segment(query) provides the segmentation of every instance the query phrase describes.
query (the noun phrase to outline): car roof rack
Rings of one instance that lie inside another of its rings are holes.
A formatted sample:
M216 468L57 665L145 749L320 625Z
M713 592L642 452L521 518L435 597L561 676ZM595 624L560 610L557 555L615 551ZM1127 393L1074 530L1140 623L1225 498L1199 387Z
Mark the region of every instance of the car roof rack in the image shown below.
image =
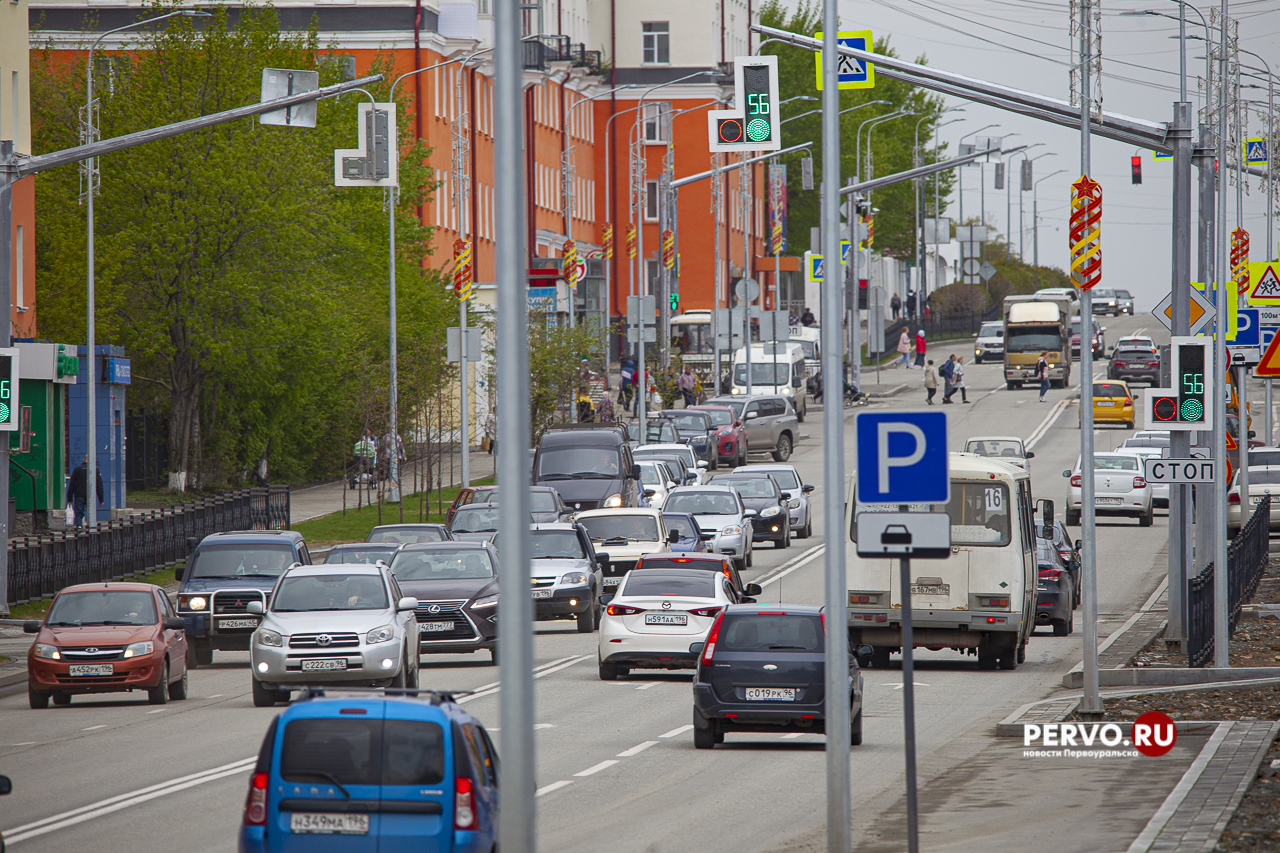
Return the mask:
M415 688L336 687L308 686L300 690L296 701L327 698L331 695L345 695L349 694L422 699L433 705L450 704L458 704L457 698L474 693L470 690L450 691Z

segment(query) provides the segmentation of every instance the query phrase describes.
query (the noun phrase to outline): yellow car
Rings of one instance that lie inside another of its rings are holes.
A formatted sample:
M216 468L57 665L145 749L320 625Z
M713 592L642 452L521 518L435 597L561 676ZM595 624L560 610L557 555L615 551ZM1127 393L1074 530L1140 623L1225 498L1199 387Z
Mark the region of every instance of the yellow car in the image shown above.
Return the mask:
M1093 382L1093 416L1095 424L1112 423L1120 423L1131 429L1135 426L1135 410L1133 396L1126 382L1117 380Z

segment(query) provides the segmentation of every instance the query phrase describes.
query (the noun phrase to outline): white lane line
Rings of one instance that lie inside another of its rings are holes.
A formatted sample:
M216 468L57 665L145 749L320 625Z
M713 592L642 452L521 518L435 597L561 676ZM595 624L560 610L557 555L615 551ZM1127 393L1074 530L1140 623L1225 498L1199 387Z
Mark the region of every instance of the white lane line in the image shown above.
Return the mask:
M761 588L766 587L819 558L825 551L825 545L818 545L806 552L807 555L796 561L784 571L779 572L766 580L759 581Z
M1234 722L1223 722L1218 724L1214 733L1178 783L1140 834L1128 848L1128 853L1146 853L1153 845L1156 839L1177 810L1218 750L1222 742L1233 727Z
M252 767L257 760L255 756L218 767L181 777L110 798L21 826L4 830L3 835L10 844L14 843L73 825L166 795L225 777L242 773Z
M160 713L168 710L164 708L158 708L160 709L155 709L144 712L147 714L151 714Z
M618 754L617 757L622 758L631 757L640 753L652 746L657 745L660 741L650 740L641 743Z
M537 730L550 728L554 728L555 726L554 724L546 723L539 723L534 725L534 729Z
M9 746L18 746L33 745L37 745L39 742L21 742L19 743L9 744Z
M572 780L562 780L555 782L537 789L535 796L540 797L544 795L560 789L569 785L573 784Z
M574 777L587 777L593 775L619 763L617 759L608 759L575 774Z
M693 724L686 724L661 735L658 736L661 738L670 738L678 736L694 728Z
M82 731L91 731L106 728L106 724L99 724L101 725L96 725L84 728Z
M799 732L789 733L782 736L782 739L797 739L804 736L807 733Z
M820 544L811 547L795 557L774 568L760 577L757 582L763 585L771 580L775 576L780 576L815 553L820 551L825 548L825 545Z
M1052 426L1071 402L1071 398L1066 398L1055 402L1043 421L1037 426L1025 444L1027 450L1033 449L1036 443L1044 437Z
M203 698L210 699L217 698L221 698L224 694L213 694Z
M638 686L636 689L641 690L649 689L663 682L649 682Z
M542 665L532 672L535 679L559 671L593 657L591 654L574 657L557 659ZM477 689L469 695L458 697L457 702L461 704L496 694L500 688L500 682L493 682Z

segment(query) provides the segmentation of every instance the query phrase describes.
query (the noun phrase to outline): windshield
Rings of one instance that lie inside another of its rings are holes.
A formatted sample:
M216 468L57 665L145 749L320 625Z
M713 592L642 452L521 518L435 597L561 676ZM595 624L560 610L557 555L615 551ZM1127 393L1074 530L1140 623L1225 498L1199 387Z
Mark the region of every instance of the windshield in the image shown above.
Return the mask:
M1138 459L1133 456L1123 455L1125 456L1116 455L1112 456L1094 456L1093 467L1095 471L1115 470L1120 471L1136 471L1140 468Z
M392 785L421 786L438 785L444 780L445 746L441 725L426 721L336 718L293 719L285 728L280 762L280 774L286 782L349 785Z
M821 649L822 633L819 617L785 614L743 615L726 619L719 636L720 649L727 651L817 651Z
M648 571L632 572L628 575L624 588L619 594L630 596L655 596L672 595L701 597L714 598L714 583L717 575L710 573L695 575L680 575L660 574Z
M633 456L637 458L641 458L647 455L674 456L680 458L684 463L686 468L691 468L695 467L695 458L691 449L686 446L680 446L681 447L648 448L638 448L633 452Z
M496 532L500 511L496 506L473 504L458 508L450 525L450 530L456 533Z
M670 422L649 420L646 425L646 441L656 443L674 443L679 441L679 436L674 426ZM629 441L639 441L639 426L638 421L630 421L627 426Z
M572 530L533 530L531 534L530 555L532 559L563 559L586 560L587 556L577 532Z
M1093 388L1093 396L1096 398L1115 398L1128 397L1129 393L1124 386L1116 383L1094 383Z
M670 496L663 507L668 511L699 515L739 515L739 503L732 495L721 492L687 492L677 491Z
M718 410L714 411L708 410L706 412L712 425L717 427L724 426L733 426L734 417L731 412Z
M358 547L352 548L336 547L330 550L325 559L326 564L344 563L349 564L353 563L372 564L379 560L388 562L397 550L397 546L375 547Z
M249 576L277 577L294 562L293 549L288 545L261 545L212 544L200 546L194 556L189 578L229 578Z
M801 484L795 472L790 470L772 470L768 471L768 476L776 482L780 490L796 490L801 488Z
M1003 335L1003 325L1000 323L983 323L979 332L978 337L997 337Z
M692 519L686 515L679 515L663 514L664 522L669 532L673 531L676 532L681 540L694 539L699 539L699 533Z
M1092 296L1095 298L1105 298L1107 299L1114 298L1116 294L1114 290L1097 288L1092 291Z
M672 320L671 325L672 343L683 354L712 354L714 340L711 332L711 322L700 322L677 320Z
M693 431L706 431L710 426L710 422L708 416L703 413L679 412L668 416L673 422L678 430Z
M744 401L730 398L731 399L716 399L710 402L715 405L728 407L732 409L735 420L741 420L744 405Z
M790 342L798 344L801 348L805 359L810 361L819 359L817 351L817 342L809 340L792 338Z
M494 577L494 569L487 550L479 548L451 550L408 550L399 552L389 567L399 581L477 579Z
M965 448L966 452L988 457L1005 457L1020 458L1024 455L1021 441L1014 440L983 439L969 441Z
M376 528L371 532L367 541L373 543L413 544L427 542L445 541L446 537L442 526L425 526L413 528Z
M277 612L339 611L384 609L388 608L388 599L382 577L372 574L333 574L329 575L297 575L285 578L280 584L272 598L272 611Z
M735 490L741 496L748 499L761 498L778 498L778 489L774 481L768 477L736 478L713 478L712 482L718 485L726 485Z
M57 597L48 615L46 626L154 625L157 621L156 605L152 593L145 591L105 590L61 594Z
M659 537L657 521L654 517L645 515L610 515L584 518L578 518L579 522L586 528L591 539L598 542L619 539L630 541L658 541Z
M538 469L535 476L540 480L587 479L616 479L620 474L621 457L617 447L599 446L579 446L545 449L538 454Z
M1015 353L1025 353L1047 351L1051 353L1060 352L1062 348L1062 340L1059 329L1056 325L1029 325L1010 327L1005 346L1006 352Z
M641 477L641 484L646 485L658 486L665 488L667 480L660 470L656 463L645 463L640 465Z
M555 494L546 488L530 489L529 498L529 506L530 512L554 512L558 510L558 506ZM500 504L500 491L495 489L485 493L475 502L496 505Z
M1120 290L1118 289L1114 291L1116 296L1121 298L1128 299L1132 299L1130 292L1126 290Z
M751 377L752 385L781 386L789 384L790 380L791 368L790 364L784 363L766 362L762 363L753 361L751 365ZM747 382L746 362L735 363L734 370L734 384L746 386Z

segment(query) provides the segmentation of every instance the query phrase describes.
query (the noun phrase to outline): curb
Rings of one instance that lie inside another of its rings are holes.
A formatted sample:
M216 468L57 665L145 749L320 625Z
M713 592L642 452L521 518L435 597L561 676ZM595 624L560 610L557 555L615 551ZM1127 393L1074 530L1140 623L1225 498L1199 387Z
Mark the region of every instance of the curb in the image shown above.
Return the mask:
M17 671L0 674L0 688L8 687L17 684L27 682L27 671L24 665L21 670Z

